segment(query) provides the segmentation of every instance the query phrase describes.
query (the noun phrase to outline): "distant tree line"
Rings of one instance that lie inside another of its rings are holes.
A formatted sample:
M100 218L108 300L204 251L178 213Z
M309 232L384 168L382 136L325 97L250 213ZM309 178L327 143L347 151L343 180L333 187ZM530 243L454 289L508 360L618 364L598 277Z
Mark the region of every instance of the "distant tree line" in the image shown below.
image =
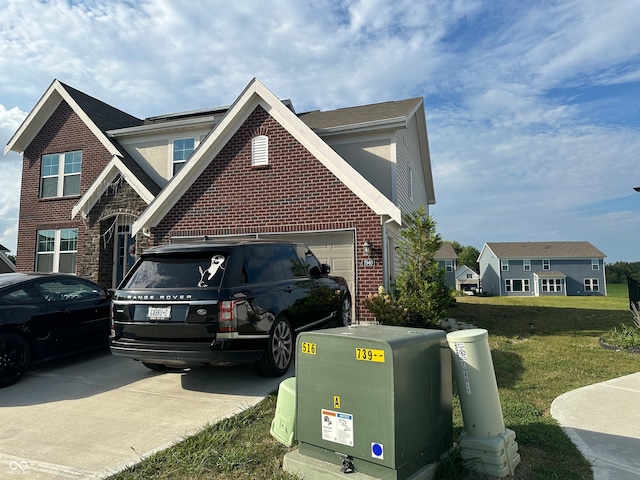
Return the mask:
M637 281L640 281L640 262L623 262L619 261L612 264L606 264L606 277L607 283L627 283L627 278L630 277Z
M457 255L457 265L460 266L465 265L473 270L477 273L479 273L479 264L477 260L480 254L479 250L472 246L462 246L459 242L455 241L450 241L451 244L454 250Z

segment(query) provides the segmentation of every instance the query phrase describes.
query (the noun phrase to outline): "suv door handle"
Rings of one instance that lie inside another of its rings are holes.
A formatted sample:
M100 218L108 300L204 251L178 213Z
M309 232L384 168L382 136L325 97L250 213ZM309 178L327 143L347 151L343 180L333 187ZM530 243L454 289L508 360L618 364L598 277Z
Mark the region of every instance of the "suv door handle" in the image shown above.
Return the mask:
M287 293L292 293L293 291L293 287L289 286L288 286L283 290Z

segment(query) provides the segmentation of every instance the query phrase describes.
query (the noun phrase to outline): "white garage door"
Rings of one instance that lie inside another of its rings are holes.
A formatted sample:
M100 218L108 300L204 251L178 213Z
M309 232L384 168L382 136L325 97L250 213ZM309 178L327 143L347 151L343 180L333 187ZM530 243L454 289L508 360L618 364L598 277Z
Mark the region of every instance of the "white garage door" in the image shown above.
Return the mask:
M276 239L287 240L305 243L322 263L330 265L332 275L344 277L348 283L352 296L355 297L355 271L354 248L354 231L339 231L337 232L307 233L293 234L281 234L273 235L272 238ZM264 234L260 234L260 238L266 238L271 236Z

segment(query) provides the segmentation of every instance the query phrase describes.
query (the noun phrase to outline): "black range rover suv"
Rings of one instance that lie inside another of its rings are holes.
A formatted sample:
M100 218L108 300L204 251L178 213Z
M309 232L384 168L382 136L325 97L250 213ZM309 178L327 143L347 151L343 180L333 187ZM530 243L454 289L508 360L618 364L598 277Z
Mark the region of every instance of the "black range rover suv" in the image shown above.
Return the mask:
M280 376L287 372L292 361L296 334L305 330L347 325L351 324L351 298L346 281L342 278L329 276L329 266L320 263L305 245L285 242L249 241L226 242L222 243L177 244L148 248L123 280L114 295L112 305L110 345L112 354L132 358L155 370L164 370L168 368L257 362L259 372L266 376Z

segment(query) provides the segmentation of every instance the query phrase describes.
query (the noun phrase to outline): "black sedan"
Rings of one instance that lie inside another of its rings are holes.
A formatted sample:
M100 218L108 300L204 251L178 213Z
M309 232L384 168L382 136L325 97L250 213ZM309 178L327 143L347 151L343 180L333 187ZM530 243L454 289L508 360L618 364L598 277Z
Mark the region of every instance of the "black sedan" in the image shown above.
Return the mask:
M13 384L20 379L33 363L107 345L110 328L110 308L111 292L88 280L67 274L7 273L0 275L0 388Z

